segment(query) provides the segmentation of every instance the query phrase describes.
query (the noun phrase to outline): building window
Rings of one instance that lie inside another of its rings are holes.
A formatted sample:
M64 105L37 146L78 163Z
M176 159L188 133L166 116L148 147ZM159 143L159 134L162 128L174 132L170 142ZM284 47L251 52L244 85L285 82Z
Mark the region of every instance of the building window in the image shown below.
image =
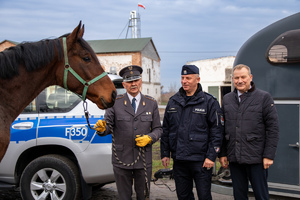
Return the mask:
M151 69L147 69L147 71L149 83L151 82Z
M147 87L147 94L149 94L149 89Z

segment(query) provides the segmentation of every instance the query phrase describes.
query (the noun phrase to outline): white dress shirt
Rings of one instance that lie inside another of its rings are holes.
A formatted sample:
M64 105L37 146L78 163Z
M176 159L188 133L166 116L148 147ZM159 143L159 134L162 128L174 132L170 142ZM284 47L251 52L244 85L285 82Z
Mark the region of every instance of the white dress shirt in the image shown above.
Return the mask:
M137 112L138 108L141 98L141 94L140 93L136 96L135 97L131 96L127 91L127 94L132 105L132 99L135 98L136 100L135 99L136 103L136 107L135 114Z

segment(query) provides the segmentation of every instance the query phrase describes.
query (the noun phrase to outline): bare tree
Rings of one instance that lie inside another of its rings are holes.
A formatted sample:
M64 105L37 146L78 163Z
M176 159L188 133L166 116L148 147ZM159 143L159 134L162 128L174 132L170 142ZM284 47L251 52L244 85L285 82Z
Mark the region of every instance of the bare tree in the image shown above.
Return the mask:
M179 89L179 87L178 87L176 82L174 82L170 84L168 88L169 89L166 93L165 91L161 96L162 102L162 104L166 104L171 96L173 96Z
M169 93L172 93L173 96L179 89L179 87L178 87L176 82L174 82L170 84L169 89Z

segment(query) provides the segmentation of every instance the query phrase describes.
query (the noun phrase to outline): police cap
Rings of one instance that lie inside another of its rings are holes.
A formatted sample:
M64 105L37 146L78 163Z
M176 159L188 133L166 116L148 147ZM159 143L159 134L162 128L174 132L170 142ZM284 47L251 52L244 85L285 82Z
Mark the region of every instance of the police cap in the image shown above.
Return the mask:
M197 66L193 65L184 65L182 68L181 75L195 74L199 74L199 68Z
M123 76L123 82L128 82L140 79L141 77L141 73L142 75L143 70L140 66L134 65L129 65L131 66L124 67L124 68L120 70L119 74L122 78Z

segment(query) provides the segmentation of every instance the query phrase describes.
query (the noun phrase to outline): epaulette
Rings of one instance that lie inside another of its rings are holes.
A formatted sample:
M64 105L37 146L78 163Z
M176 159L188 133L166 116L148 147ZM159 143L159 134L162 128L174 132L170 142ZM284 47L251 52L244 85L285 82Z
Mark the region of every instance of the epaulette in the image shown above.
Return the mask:
M205 94L215 99L216 101L217 99L217 98L211 94L206 92L204 92Z
M118 96L117 94L116 100L124 97L126 95L124 94L119 94Z
M146 95L145 96L144 94L145 98L152 100L152 101L156 102L156 101L153 97Z

